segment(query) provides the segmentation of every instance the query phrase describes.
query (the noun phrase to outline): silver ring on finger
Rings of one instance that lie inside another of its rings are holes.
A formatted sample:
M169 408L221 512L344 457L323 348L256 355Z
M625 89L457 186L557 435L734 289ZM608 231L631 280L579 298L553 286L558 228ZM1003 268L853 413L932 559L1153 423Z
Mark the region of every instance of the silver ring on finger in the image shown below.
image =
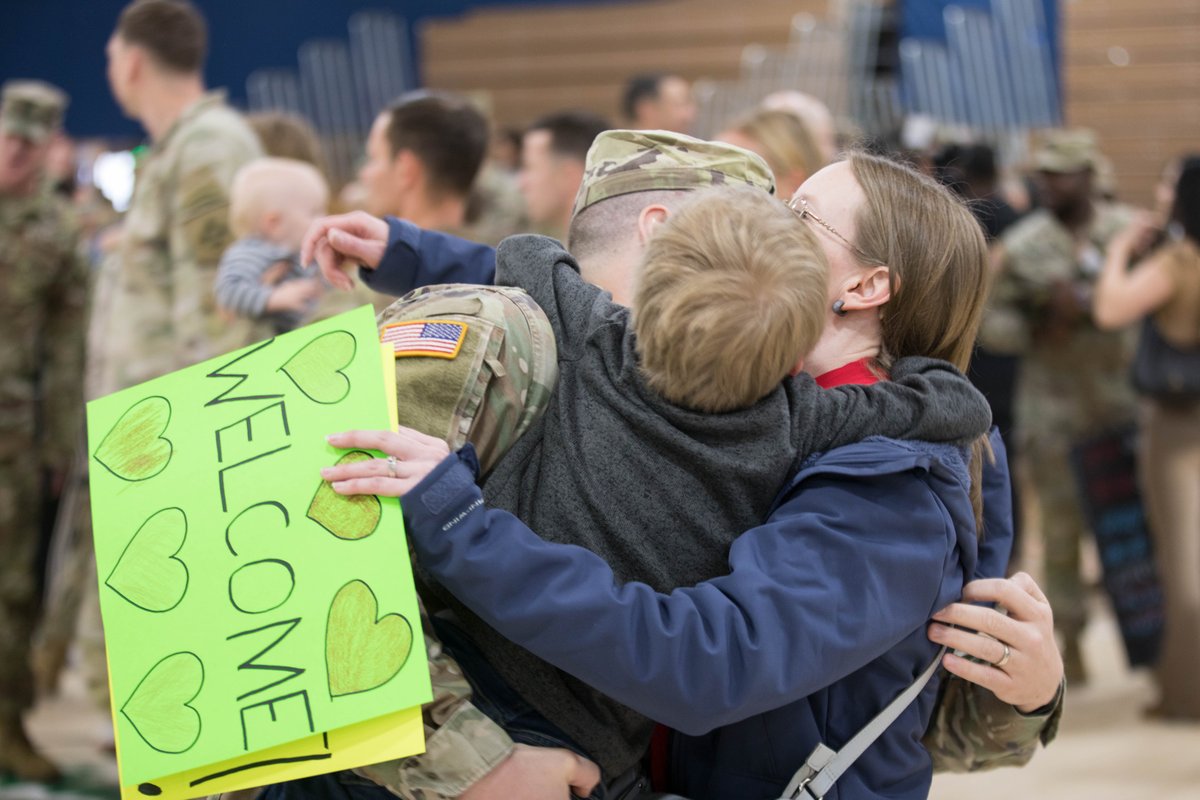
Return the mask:
M399 478L396 468L397 466L397 460L395 456L389 455L386 460L388 472L392 478Z
M1007 644L1002 643L1004 649L1002 657L997 661L992 663L995 668L1002 668L1010 661L1012 653L1010 646Z

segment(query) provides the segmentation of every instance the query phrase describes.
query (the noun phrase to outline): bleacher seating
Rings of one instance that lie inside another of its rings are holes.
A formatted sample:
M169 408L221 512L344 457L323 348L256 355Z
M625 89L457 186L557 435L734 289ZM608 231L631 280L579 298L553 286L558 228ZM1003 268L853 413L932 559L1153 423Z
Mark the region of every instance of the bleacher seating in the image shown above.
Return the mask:
M830 15L831 0L649 0L584 7L487 9L460 18L428 22L422 31L423 73L428 86L487 94L498 123L520 126L541 113L565 107L585 107L618 119L619 94L626 77L641 70L672 70L690 79L711 79L717 87L743 76L744 47L759 44L772 53L786 47L796 14L809 14L821 21ZM1118 174L1122 197L1137 204L1149 203L1152 186L1167 158L1189 149L1200 149L1200 3L1195 0L1062 0L1065 119L1068 124L1094 127Z

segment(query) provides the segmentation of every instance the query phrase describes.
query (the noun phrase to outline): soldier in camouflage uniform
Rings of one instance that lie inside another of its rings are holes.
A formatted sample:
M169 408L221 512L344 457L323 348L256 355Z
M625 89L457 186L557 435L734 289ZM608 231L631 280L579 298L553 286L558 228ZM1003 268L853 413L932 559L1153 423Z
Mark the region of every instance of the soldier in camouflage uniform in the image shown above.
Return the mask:
M260 143L246 122L225 104L222 92L205 92L201 73L206 50L204 21L193 7L177 0L138 0L124 9L108 46L110 85L123 110L143 123L151 137L153 148L141 166L118 248L101 270L96 299L96 341L104 343L97 367L97 385L90 387L92 396L107 394L221 354L245 343L249 321L228 322L217 311L213 286L220 256L232 239L228 223L229 188L235 173L243 164L261 155Z
M1091 293L1102 266L1106 245L1131 219L1131 209L1095 199L1092 179L1098 155L1094 134L1085 130L1067 130L1049 134L1035 157L1045 206L1008 229L1000 240L999 257L1002 262L981 332L981 343L994 352L1022 356L1016 399L1016 427L1040 503L1047 589L1059 629L1064 635L1068 681L1084 679L1078 639L1086 620L1086 598L1080 578L1080 546L1085 524L1069 458L1070 449L1081 440L1132 420L1134 399L1127 375L1131 354L1128 335L1098 330L1091 318Z
M1051 703L1032 715L1024 715L979 686L955 678L945 682L942 699L926 740L938 769L962 771L1025 763L1036 749L1039 738L1047 743L1053 738L1062 706L1062 687ZM586 207L603 199L631 192L687 189L724 182L736 166L713 160L715 154L703 153L709 171L697 170L693 162L702 155L636 139L615 137L593 158L577 207ZM437 396L428 398L427 408L409 412L418 421L413 427L446 438L453 448L461 442L461 433L472 426L447 410L456 404L462 388L447 392L443 385ZM473 373L439 359L415 359L429 372L418 379L437 382L439 372L456 372L462 376L452 381L469 388L477 383ZM455 304L465 304L474 295L494 290L464 288L456 293ZM443 766L430 756L421 758L421 774L426 777ZM403 797L413 797L392 780L382 781ZM510 399L500 407L512 408L514 401ZM535 350L526 353L526 360L537 354ZM386 324L390 318L385 316L380 321ZM452 766L454 756L446 755ZM412 766L418 761L406 760Z
M453 359L396 353L397 406L400 424L444 439L455 450L470 441L476 447L482 470L487 471L544 411L557 379L557 354L553 332L543 312L522 290L510 288L447 285L417 289L391 305L377 317L382 337L397 326L419 325L428 320L466 323L467 335ZM426 621L426 642L435 699L424 707L427 743L426 754L355 770L407 800L437 800L458 796L512 752L513 744L507 733L470 703L471 688L453 659L443 652Z
M488 141L488 124L484 116L467 100L452 94L416 92L404 96L377 116L368 135L365 159L358 176L366 194L366 207L372 214L401 216L426 229L458 232L465 230L468 199L482 167Z
M148 153L139 164L135 188L117 246L102 262L95 279L87 337L86 400L102 396L232 350L246 343L251 321L226 321L216 308L214 285L219 258L233 238L228 225L228 191L237 169L262 153L257 137L240 116L225 104L223 92L205 92L202 74L207 45L205 21L196 9L184 0L137 0L123 10L107 47L109 84L120 107L145 127L152 142ZM107 695L106 666L100 644L99 618L94 588L85 595L81 634L91 692L98 703ZM43 635L46 678L51 680L63 637L60 629ZM91 541L86 485L80 487L73 511L82 536ZM86 460L79 480L86 481Z
M483 475L533 422L549 400L556 374L554 341L543 315L522 291L507 288L458 285L420 288L395 303L377 318L381 328L410 320L447 319L472 324L459 361L428 357L402 358L396 360L398 404L402 424L445 439L453 450L470 441L478 451ZM512 745L507 733L469 703L470 687L453 661L428 634L426 639L435 698L424 710L428 753L355 770L407 800L438 800L456 795L508 755ZM1023 714L976 684L952 677L944 681L925 741L938 771L965 772L1026 764L1041 744L1054 740L1062 710L1062 689L1041 713Z
M58 129L67 100L63 93L45 83L13 80L4 85L0 115L0 335L6 344L0 351L0 653L5 654L0 667L0 773L12 773L25 780L51 781L58 776L54 766L32 748L23 731L21 714L32 704L34 695L29 656L38 603L37 557L44 476L52 476L51 485L61 486L74 451L82 421L80 384L87 281L86 267L77 255L77 232L70 211L42 182L42 168L49 138Z
M399 423L445 439L454 449L470 442L476 447L482 469L487 472L515 440L527 430L545 409L557 378L557 353L553 331L542 310L521 289L451 285L421 288L394 302L377 317L382 337L398 326L437 321L465 323L468 332L455 356L447 358L398 352L395 362ZM456 662L442 650L427 619L423 625L434 699L424 706L426 753L353 770L407 800L444 800L459 796L512 755L515 746L506 731L470 703L471 688ZM354 780L346 773L322 780ZM249 800L259 789L240 793Z

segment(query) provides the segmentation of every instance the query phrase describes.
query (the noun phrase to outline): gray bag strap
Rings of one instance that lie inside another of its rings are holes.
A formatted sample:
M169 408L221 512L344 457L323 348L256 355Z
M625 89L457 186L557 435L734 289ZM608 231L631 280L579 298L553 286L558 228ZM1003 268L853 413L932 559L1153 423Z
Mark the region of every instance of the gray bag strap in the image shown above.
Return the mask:
M936 672L947 649L943 646L935 658L915 680L844 745L840 751L835 751L822 743L817 745L804 764L795 774L785 789L780 800L821 800L834 784L919 695Z

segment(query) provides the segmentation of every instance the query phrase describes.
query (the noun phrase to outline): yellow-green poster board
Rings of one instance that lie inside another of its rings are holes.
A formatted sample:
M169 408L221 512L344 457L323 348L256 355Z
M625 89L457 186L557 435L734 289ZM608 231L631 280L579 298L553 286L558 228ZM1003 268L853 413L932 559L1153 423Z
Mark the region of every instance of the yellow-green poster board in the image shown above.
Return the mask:
M201 795L205 767L220 768L290 742L316 742L323 734L417 706L430 698L429 678L399 505L394 499L340 497L321 481L318 469L346 458L371 458L376 454L336 451L325 442L325 434L344 430L389 428L388 397L373 316L366 307L88 403L90 472L97 561L123 788L187 772Z

